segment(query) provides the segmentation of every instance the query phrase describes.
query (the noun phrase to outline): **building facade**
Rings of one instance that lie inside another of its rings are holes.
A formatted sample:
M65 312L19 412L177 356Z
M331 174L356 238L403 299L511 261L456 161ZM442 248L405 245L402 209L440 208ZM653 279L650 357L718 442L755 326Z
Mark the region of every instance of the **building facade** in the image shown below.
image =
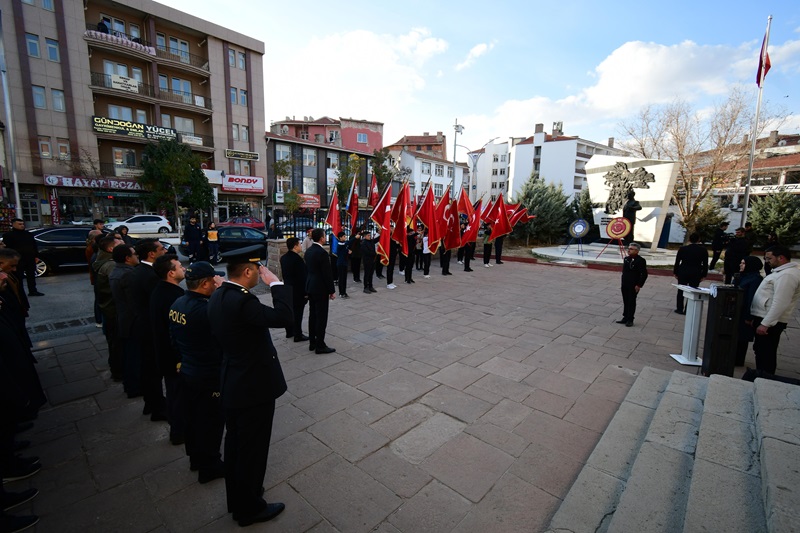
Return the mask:
M264 132L263 42L149 0L0 0L12 112L3 122L13 124L21 202L27 225L34 226L100 218L119 219L147 211L144 192L138 181L145 144L171 138L188 145L201 158L215 190L220 210L209 215L224 218L238 214L260 214L264 207L264 182L266 175Z
M457 198L463 185L469 182L469 167L464 163L455 162L455 168L452 161L424 153L408 150L396 150L390 150L390 156L397 167L403 171L397 175L402 179L408 179L412 198L421 198L429 185L433 188L434 197L437 201L442 197L448 186L451 186L451 196ZM399 192L400 182L396 182L393 187L393 197Z
M285 120L272 122L270 129L270 133L286 136L352 151L371 154L376 150L383 148L383 123L371 121L346 118L333 119L327 116L316 119L312 117L304 116L302 120L286 117Z
M404 136L399 140L387 147L391 152L398 153L403 150L411 151L437 157L442 159L447 160L447 151L446 136L440 131L434 135L430 135L429 132L425 132L421 135L411 136Z

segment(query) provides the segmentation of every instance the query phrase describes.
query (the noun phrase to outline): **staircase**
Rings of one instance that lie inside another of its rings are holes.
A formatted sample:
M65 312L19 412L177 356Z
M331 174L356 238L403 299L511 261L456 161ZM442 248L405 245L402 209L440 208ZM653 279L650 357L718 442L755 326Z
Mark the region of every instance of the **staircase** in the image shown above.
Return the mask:
M716 375L707 378L678 371L670 372L647 367L641 372L552 520L548 531L553 533L708 532L744 533L800 531L800 386L759 379L752 383Z

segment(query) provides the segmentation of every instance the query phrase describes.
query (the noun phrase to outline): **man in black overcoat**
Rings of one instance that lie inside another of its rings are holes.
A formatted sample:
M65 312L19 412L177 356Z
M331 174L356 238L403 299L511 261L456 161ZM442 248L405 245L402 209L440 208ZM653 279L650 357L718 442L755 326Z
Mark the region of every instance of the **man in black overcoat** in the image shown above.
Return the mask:
M285 507L283 503L267 503L262 496L262 486L265 475L276 399L286 392L287 387L279 360L269 332L269 328L285 328L292 324L292 290L259 262L264 246L258 245L226 253L222 256L227 262L228 279L211 296L208 307L208 314L212 332L223 349L220 392L225 415L227 431L225 441L225 473L228 510L240 526L267 521L278 515ZM273 300L273 308L263 304L250 292L260 280L269 285Z
M646 260L639 255L640 247L639 243L631 242L628 246L628 256L624 259L621 280L621 289L624 305L623 318L616 323L624 324L628 327L633 326L634 322L636 307L636 299L648 276Z
M724 282L729 285L732 281L733 275L739 272L741 262L746 256L750 255L750 245L745 236L745 231L743 227L735 229L734 238L729 241L725 251L724 266Z
M304 310L307 301L306 292L307 270L306 263L300 255L302 245L299 239L295 237L291 237L286 240L287 253L280 257L281 270L285 284L292 287L293 297L292 301L294 317L293 325L286 328L286 338L293 337L295 342L309 341L309 337L305 336L302 331L302 322Z
M325 342L325 338L328 316L329 301L335 299L335 289L331 272L329 255L324 246L326 237L323 228L315 228L311 235L313 242L312 246L306 251L305 258L307 269L306 291L309 302L309 335L310 339L309 350L314 351L318 354L323 354L335 352L334 348L328 347Z
M697 288L701 280L706 277L708 270L708 253L705 247L699 243L701 236L697 233L692 233L689 238L690 244L682 247L677 251L673 272L679 284ZM679 314L685 314L683 290L678 289L676 307L675 312Z

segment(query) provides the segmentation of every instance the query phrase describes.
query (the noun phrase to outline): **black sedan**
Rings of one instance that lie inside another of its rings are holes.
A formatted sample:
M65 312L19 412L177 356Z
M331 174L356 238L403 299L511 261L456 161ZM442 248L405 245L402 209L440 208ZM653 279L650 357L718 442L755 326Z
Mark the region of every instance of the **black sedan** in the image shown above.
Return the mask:
M219 253L216 262L221 260L220 255L225 252L250 246L257 245L262 245L264 248L261 257L262 259L266 258L267 242L267 236L264 232L243 226L226 226L218 228L218 235ZM209 258L207 243L204 239L198 259L204 260ZM187 243L182 242L179 249L182 254L188 256L188 248Z

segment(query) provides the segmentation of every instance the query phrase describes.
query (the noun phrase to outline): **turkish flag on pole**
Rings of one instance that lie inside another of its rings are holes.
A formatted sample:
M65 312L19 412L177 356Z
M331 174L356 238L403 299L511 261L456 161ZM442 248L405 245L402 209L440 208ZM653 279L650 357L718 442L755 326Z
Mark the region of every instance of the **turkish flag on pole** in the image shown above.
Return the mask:
M445 251L461 247L460 224L459 217L457 211L457 200L451 200L445 208L444 215L447 226L447 232L444 239Z
M373 207L377 205L379 198L379 192L378 185L376 177L373 172L372 177L372 181L370 190L369 203L368 205L373 206Z
M347 212L350 217L351 232L354 231L357 223L358 215L358 199L357 178L354 176L346 207Z
M446 237L448 230L448 222L445 218L445 208L449 206L450 194L450 187L449 184L436 205L435 211L434 224L437 226L436 231L439 241L432 247L430 243L430 229L429 232L429 248L432 254L435 254L440 244L444 246L444 238Z
M410 217L408 224L415 231L417 231L416 222L416 217L414 216L416 212L416 199L409 194L410 200L409 209L407 213Z
M518 223L525 223L535 218L535 216L528 216L526 208L521 203L518 208L514 214L509 217L509 223L512 228Z
M765 34L760 53L756 80L758 87L762 87L763 82L767 74L771 67L771 63L767 49L768 45L768 34Z
M428 242L431 253L435 253L441 236L438 232L438 225L436 222L436 207L433 200L433 195L432 188L428 187L420 204L417 216L419 220L428 230Z
M376 248L376 252L380 256L382 265L388 265L389 259L391 232L391 183L386 188L383 194L377 202L370 217L380 229L380 236Z
M408 256L408 243L406 235L408 200L409 191L408 182L405 182L401 188L391 213L391 220L395 223L395 227L391 234L391 238L400 245L403 255Z
M468 220L471 216L473 211L473 207L467 196L465 191L462 187L460 194L458 202L458 212L467 216Z
M479 200L468 220L468 223L464 233L461 237L461 246L477 241L478 231L481 224L480 216L481 208L481 200Z
M495 207L496 201L494 201L487 204L487 205L480 214L480 220L484 222L491 222L490 215L493 211Z
M499 195L489 216L489 220L492 224L492 231L490 240L494 240L500 237L511 233L512 229L509 223L508 216L506 211L502 194Z
M336 236L341 230L341 226L339 206L338 195L336 188L334 188L330 206L325 220L326 224L329 224L332 228L333 235Z

